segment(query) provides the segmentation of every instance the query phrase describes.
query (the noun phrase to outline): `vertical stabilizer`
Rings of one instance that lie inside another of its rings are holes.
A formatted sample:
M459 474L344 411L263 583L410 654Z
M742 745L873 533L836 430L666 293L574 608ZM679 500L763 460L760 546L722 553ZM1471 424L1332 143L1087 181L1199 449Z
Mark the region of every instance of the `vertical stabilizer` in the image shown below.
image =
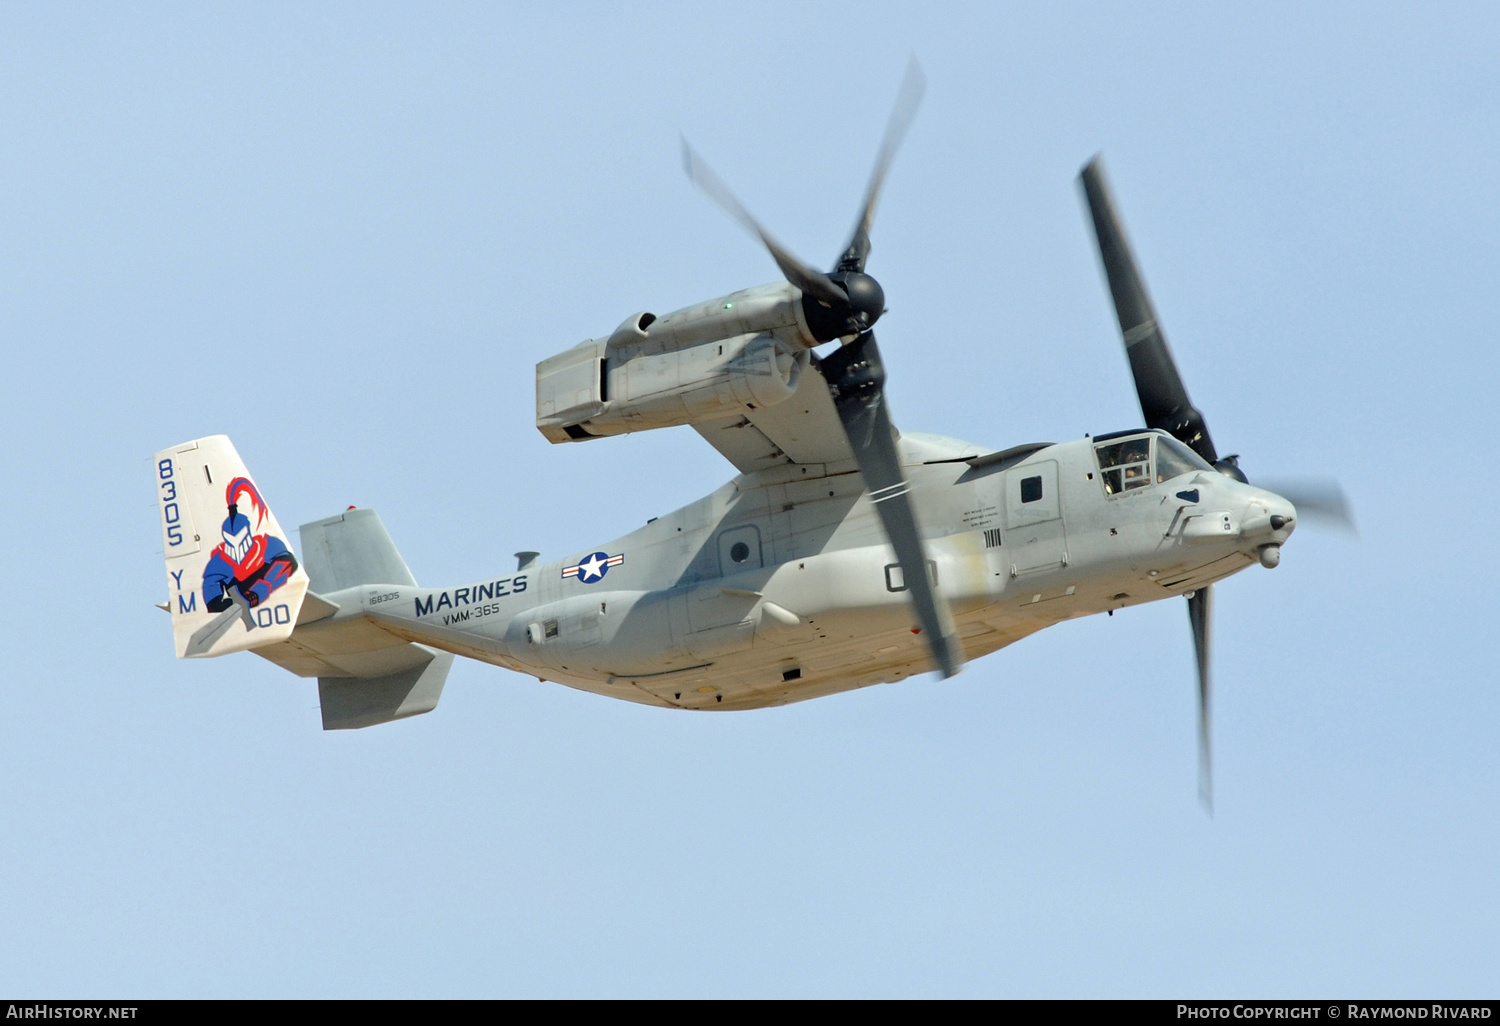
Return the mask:
M361 584L385 584L415 586L416 582L375 510L351 508L343 513L301 526L299 530L306 568L316 594L328 594Z
M283 531L227 436L218 435L175 446L157 453L152 467L161 520L176 654L180 658L216 656L286 640L293 631L310 580L288 545Z
M426 713L437 707L454 655L411 644L409 650L426 654L428 660L410 668L374 677L364 678L319 676L318 683L322 722L325 730L357 729Z

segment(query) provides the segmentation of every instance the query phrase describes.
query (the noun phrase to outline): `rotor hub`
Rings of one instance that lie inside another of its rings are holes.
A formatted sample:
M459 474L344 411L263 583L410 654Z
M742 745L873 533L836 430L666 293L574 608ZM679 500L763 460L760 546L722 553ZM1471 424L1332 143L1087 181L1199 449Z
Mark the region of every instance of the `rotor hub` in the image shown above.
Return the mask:
M885 311L885 299L883 289L872 276L856 271L841 271L829 275L830 279L846 293L847 298L844 302L828 303L804 293L802 304L808 326L814 338L821 342L860 334L870 329Z

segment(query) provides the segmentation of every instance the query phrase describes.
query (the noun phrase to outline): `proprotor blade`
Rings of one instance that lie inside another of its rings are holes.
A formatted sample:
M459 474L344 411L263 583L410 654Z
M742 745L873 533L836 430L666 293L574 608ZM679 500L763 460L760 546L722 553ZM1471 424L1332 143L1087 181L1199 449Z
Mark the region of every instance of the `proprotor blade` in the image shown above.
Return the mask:
M1342 529L1352 534L1358 533L1352 506L1339 483L1331 479L1269 480L1262 482L1258 477L1256 483L1291 502L1296 508L1299 519L1320 520L1326 525Z
M1198 677L1199 745L1199 797L1206 810L1213 814L1211 740L1211 703L1210 649L1212 610L1212 585L1204 585L1187 600L1193 635Z
M826 275L805 265L773 238L736 198L728 188L683 139L683 155L686 172L695 185L748 230L760 238L787 279L804 292L826 303L846 305L848 297L845 291Z
M1080 181L1091 215L1100 257L1107 278L1147 427L1163 429L1189 446L1211 464L1219 459L1201 413L1192 405L1164 337L1118 215L1104 175L1101 159L1097 156L1081 170Z
M945 678L953 676L962 668L964 657L945 598L935 589L928 574L927 559L896 446L894 431L883 392L885 373L873 333L865 332L854 342L835 351L822 361L821 368L877 511L903 572L905 584L933 657Z
M857 223L849 243L836 266L836 271L863 272L871 249L869 234L880 192L894 157L909 128L925 92L926 77L914 54L908 65L886 128Z

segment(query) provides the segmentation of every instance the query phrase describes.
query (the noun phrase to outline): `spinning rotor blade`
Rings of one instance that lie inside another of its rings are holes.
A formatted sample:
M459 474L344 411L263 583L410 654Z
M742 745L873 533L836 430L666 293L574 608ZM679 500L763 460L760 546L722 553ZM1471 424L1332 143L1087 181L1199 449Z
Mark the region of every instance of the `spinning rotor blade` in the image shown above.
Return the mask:
M820 364L841 421L904 576L904 580L930 650L944 677L952 677L962 668L964 657L945 598L933 587L907 484L900 465L894 432L884 396L885 373L873 333L866 331L852 343L833 352Z
M1325 479L1305 480L1272 480L1263 483L1264 487L1289 501L1296 507L1299 518L1322 521L1327 525L1337 527L1352 533L1357 533L1352 507L1341 487L1336 481Z
M1107 279L1147 427L1166 430L1212 464L1220 461L1201 413L1192 404L1168 347L1117 212L1098 156L1082 169L1079 179L1090 212L1101 262ZM1208 585L1196 590L1188 600L1198 680L1199 798L1207 811L1212 812L1211 702L1211 650L1212 585ZM1219 468L1243 479L1233 457L1226 457Z
M880 192L893 159L907 132L924 95L926 84L926 77L914 54L908 65L889 119L854 232L844 253L837 264L836 270L863 272L871 248L869 234Z
M1187 601L1194 642L1198 679L1199 745L1199 799L1211 815L1213 806L1212 795L1210 649L1212 606L1212 584L1199 588Z
M1217 463L1218 457L1201 413L1192 405L1161 330L1104 177L1101 159L1096 156L1080 172L1080 181L1092 217L1100 258L1107 278L1147 427L1166 430L1209 462Z
M1147 427L1164 430L1191 448L1226 476L1246 483L1235 454L1219 458L1201 412L1192 405L1159 324L1107 184L1100 158L1096 156L1081 170L1079 181L1090 212L1101 262L1106 275ZM1207 585L1190 594L1188 608L1193 635L1198 681L1199 733L1199 792L1204 808L1212 815L1211 690L1211 656L1212 585ZM1292 502L1300 516L1330 521L1351 531L1355 530L1351 507L1337 482L1320 481L1263 485L1266 489ZM1279 546L1261 546L1261 562L1269 568L1278 564ZM1288 521L1273 515L1271 524L1279 531Z
M771 236L736 198L728 188L683 139L684 166L689 177L700 190L762 241L786 278L804 292L828 304L847 304L847 293L826 275L803 264Z

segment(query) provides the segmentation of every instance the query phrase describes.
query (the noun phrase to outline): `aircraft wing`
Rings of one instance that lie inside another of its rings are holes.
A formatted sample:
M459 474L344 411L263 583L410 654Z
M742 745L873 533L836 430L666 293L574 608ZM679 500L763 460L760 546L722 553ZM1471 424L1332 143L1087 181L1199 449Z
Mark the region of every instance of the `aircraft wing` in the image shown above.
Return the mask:
M693 424L694 429L716 448L742 473L750 473L785 464L803 465L848 463L851 470L856 468L855 457L816 358L800 374L797 390L791 397L775 405L723 418Z

